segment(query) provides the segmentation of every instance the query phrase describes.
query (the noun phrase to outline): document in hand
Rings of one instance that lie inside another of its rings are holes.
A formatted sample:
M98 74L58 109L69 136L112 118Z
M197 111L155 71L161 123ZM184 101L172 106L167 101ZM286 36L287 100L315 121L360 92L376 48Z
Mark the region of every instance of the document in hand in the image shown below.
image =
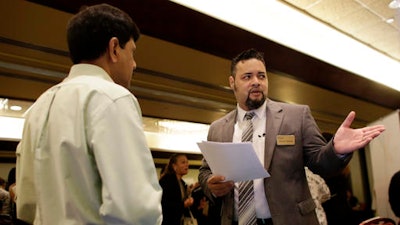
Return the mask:
M204 157L209 165L212 172L216 175L220 175L224 176L226 180L231 180L235 182L250 180L267 177L271 176L264 168L258 158L254 150L252 143L248 142L241 143L219 142L208 142L204 141L197 143Z

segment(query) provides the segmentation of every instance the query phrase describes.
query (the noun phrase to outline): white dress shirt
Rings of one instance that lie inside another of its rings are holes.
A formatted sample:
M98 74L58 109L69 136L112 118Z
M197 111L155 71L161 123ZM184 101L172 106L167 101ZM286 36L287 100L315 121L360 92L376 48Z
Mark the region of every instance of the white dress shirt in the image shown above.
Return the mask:
M263 166L264 164L265 136L266 112L266 101L262 106L255 110L251 110L255 112L255 115L252 120L253 124L253 146L260 161ZM257 218L271 218L271 216L267 201L265 194L264 185L264 178L253 180L254 184L254 194L256 214ZM243 123L246 112L238 106L237 107L238 111L237 120L235 124L234 129L233 142L236 143L241 142L242 132L244 128ZM237 188L238 183L235 183L235 217L237 222L237 205L238 201Z
M114 83L110 77L102 68L87 64L79 64L73 66L68 77L61 83L46 91L35 103L26 118L22 139L17 149L17 196L18 218L23 219L30 223L47 225L66 224L72 225L91 224L147 225L162 224L161 203L162 190L159 185L153 160L143 132L141 110L136 98L126 89Z

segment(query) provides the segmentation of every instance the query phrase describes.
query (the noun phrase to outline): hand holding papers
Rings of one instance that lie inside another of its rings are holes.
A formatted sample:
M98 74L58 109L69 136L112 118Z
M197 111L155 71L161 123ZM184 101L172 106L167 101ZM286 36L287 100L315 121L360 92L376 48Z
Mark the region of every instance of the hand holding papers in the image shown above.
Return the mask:
M260 162L253 148L252 143L248 142L240 143L216 142L204 142L197 143L212 171L216 175L220 175L224 176L227 181L231 180L235 182L250 180L261 178L268 177L270 176L264 168Z

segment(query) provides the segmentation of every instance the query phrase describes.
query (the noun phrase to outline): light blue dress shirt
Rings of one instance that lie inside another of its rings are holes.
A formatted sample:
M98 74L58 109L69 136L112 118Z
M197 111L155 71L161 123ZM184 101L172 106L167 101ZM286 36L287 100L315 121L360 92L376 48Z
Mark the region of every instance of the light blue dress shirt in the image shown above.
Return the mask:
M141 110L136 98L126 89L114 83L108 74L102 68L87 64L79 64L72 67L69 75L64 81L45 92L36 102L30 110L26 118L22 139L17 149L17 196L18 217L31 223L49 225L64 224L94 224L145 225L162 224L161 202L162 189L159 185L153 160L143 132Z

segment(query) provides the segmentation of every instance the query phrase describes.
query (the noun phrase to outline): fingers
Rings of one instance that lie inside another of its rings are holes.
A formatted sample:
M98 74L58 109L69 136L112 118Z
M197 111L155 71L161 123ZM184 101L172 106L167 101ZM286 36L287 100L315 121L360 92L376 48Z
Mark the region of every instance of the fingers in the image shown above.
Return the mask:
M385 131L385 127L382 125L374 125L376 126L367 127L363 128L363 135L362 139L363 141L366 140L370 141L381 134L381 133Z
M353 111L351 111L343 122L341 126L348 128L350 127L355 117L355 112Z
M360 130L362 131L358 139L359 144L356 147L356 149L362 148L366 146L368 144L375 138L385 131L385 127L382 125L375 125L377 126L365 127Z
M231 191L231 190L234 186L234 182L232 181L225 181L225 177L221 176L211 176L208 180L207 185L208 183L208 187L210 190L216 197L220 197L225 195Z
M382 125L378 125L367 127L357 129L353 129L349 127L355 118L355 114L352 110L337 131L335 135L334 141L335 151L339 154L346 154L354 151L364 147L371 141L385 131L385 127Z
M186 208L192 206L194 202L194 199L191 197L187 198L184 202L184 207Z
M218 175L214 175L210 177L207 182L210 183L217 183L222 182L226 179L224 178L226 177Z

